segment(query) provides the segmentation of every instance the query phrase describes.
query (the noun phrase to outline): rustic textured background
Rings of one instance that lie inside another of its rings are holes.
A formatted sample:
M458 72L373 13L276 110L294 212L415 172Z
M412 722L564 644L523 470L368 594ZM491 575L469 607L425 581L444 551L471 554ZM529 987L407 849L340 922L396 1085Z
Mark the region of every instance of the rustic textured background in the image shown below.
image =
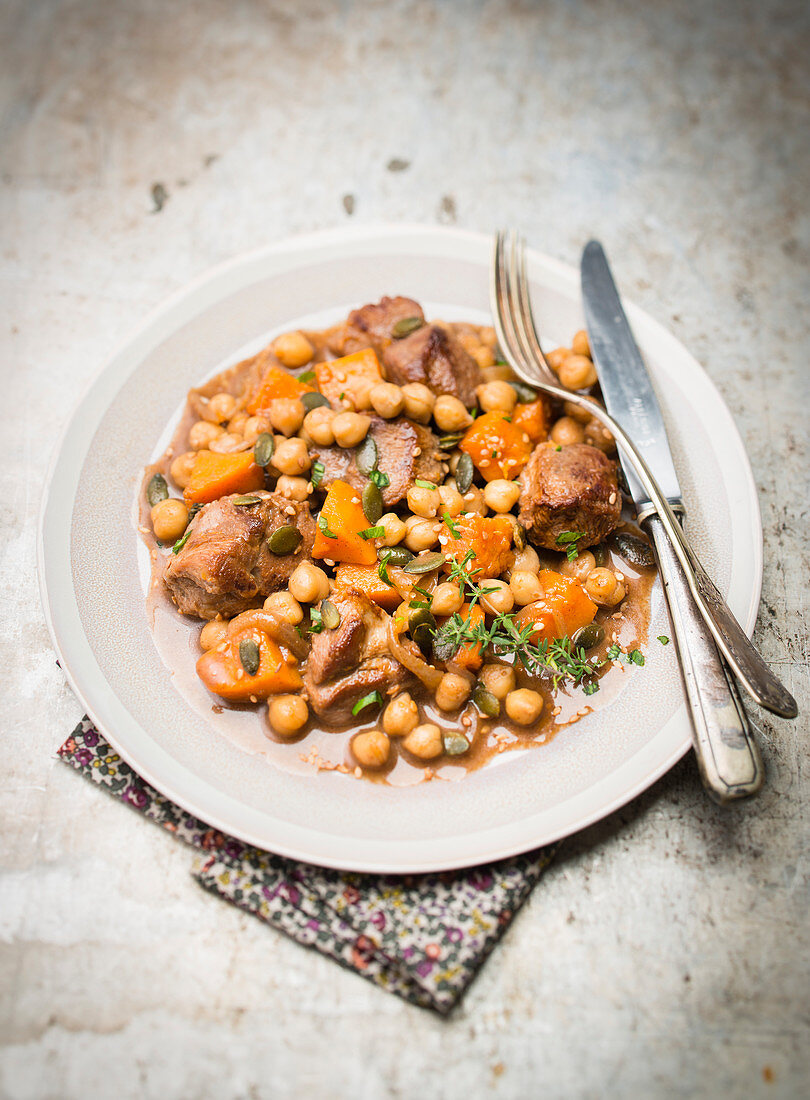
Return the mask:
M804 3L493 3L165 2L7 0L0 9L3 420L0 654L4 692L0 933L0 1095L13 1098L394 1097L798 1096L810 1088L807 771L807 461L810 132L810 11ZM34 564L36 517L46 461L78 393L129 329L166 295L218 260L293 232L381 219L452 223L487 231L507 222L522 226L533 245L572 263L591 233L604 239L625 292L673 330L703 362L736 416L754 466L765 526L765 585L757 641L798 697L804 713L795 723L763 721L769 787L755 804L719 811L705 799L690 758L632 806L572 840L450 1022L410 1008L204 894L187 878L188 852L55 762L53 752L82 712L55 665L39 604Z

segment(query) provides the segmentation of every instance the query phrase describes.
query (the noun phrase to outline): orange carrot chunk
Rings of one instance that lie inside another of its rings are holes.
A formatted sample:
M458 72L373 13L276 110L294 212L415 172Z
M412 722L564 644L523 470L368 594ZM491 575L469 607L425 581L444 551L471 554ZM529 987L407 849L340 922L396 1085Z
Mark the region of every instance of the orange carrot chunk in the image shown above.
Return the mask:
M494 411L478 416L467 430L458 447L470 455L475 466L487 481L503 478L509 480L515 479L526 465L533 449L532 443L526 431L515 425L504 413Z
M330 487L319 516L312 557L368 566L375 565L377 558L373 541L361 537L360 532L372 527L363 511L359 494L345 481L335 480Z
M549 417L547 405L543 400L539 399L534 402L516 405L512 414L512 423L517 429L526 433L533 445L545 441L548 437Z
M336 569L335 586L345 589L351 588L362 592L373 602L388 611L395 611L402 601L403 597L398 589L404 589L407 594L418 579L393 566L389 566L387 571L389 576L397 581L398 588L386 584L381 578L376 567L343 563Z
M345 407L344 401L349 400L356 409L364 409L369 407L368 395L372 387L383 380L379 362L373 348L367 348L335 360L319 363L314 367L319 390L335 408Z
M439 536L441 549L449 557L460 563L471 549L474 555L466 567L476 581L486 578L496 578L508 568L514 528L512 522L506 516L484 517L476 513L459 516L452 520L452 529L458 533L457 538L445 524Z
M220 454L204 450L196 452L189 483L183 493L187 503L208 503L226 495L237 493L242 494L265 488L264 471L254 463L252 452L244 452L232 454Z
M269 695L299 690L303 683L300 673L287 654L266 634L251 627L228 638L224 649L218 647L203 654L196 663L197 674L211 692L227 700L243 702L252 701L251 696L257 700L266 699ZM240 655L240 645L244 642L253 642L259 649L259 667L253 675L247 671Z
M572 636L577 630L593 621L598 606L591 600L578 582L550 570L542 570L537 574L545 593L541 599L524 607L515 617L515 623L520 629L530 623L536 627L530 639L535 643L540 641Z
M314 391L312 386L301 382L281 367L271 365L264 375L259 388L247 404L247 411L252 415L262 410L268 409L272 401L281 398L299 398L305 393Z
M462 644L451 660L461 667L473 671L479 669L483 661L483 656L481 642ZM458 613L462 619L467 621L471 628L484 622L484 612L478 603L471 607L469 603L465 603Z

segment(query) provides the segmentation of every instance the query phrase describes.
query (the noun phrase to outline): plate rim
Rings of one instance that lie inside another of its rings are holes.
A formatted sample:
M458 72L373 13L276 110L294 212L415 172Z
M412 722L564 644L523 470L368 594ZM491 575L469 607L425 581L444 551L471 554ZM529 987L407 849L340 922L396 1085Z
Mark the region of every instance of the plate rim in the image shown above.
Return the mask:
M37 560L40 594L45 620L64 675L94 724L127 763L150 784L183 809L225 833L282 856L325 867L370 873L409 874L459 869L514 856L557 841L609 816L655 783L689 751L692 739L687 736L658 764L610 798L600 799L594 795L616 772L567 799L569 805L585 797L594 802L593 810L545 832L540 840L493 841L495 847L486 847L486 837L514 830L515 822L476 832L483 849L465 856L415 859L393 865L377 858L345 859L313 854L298 843L275 839L269 849L266 837L234 824L170 785L134 758L111 731L74 671L69 638L61 639L46 581L48 550L45 537L58 463L84 406L119 357L181 303L236 268L246 267L268 256L307 252L317 247L414 236L466 242L479 248L491 241L491 235L461 228L409 223L377 223L363 225L337 227L294 236L234 255L209 268L168 295L125 334L83 387L53 450L42 490L37 529ZM631 324L688 358L724 415L724 433L733 437L742 460L739 471L749 504L748 515L752 537L750 545L754 578L748 610L742 625L750 636L757 619L763 576L763 545L761 515L751 463L733 416L716 384L686 346L660 322L628 299L623 299ZM532 248L528 257L566 281L576 276L574 267ZM657 735L685 714L684 702ZM649 750L651 742L626 762L625 767Z

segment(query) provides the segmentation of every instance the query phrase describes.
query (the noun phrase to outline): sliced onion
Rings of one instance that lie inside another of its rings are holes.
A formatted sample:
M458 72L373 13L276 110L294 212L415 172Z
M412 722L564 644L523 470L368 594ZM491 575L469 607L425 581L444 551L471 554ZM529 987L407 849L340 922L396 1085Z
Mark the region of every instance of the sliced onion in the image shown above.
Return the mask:
M391 655L418 678L431 692L435 692L443 677L443 672L431 665L422 658L415 644L401 640L395 625L395 621L392 617L388 622L388 636Z
M233 637L241 631L253 628L268 635L275 641L289 649L297 658L302 659L307 656L308 646L294 626L278 618L274 614L263 609L253 609L242 613L231 620L228 629L229 636Z

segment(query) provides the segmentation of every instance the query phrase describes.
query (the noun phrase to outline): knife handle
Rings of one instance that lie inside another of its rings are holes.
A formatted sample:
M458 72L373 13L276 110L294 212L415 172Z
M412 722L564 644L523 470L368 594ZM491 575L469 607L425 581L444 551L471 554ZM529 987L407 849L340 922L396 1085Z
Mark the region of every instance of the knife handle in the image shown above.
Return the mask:
M654 513L642 522L651 536L656 552L693 727L693 743L703 784L713 800L721 804L753 795L761 788L764 778L764 766L737 688L694 601L686 576L660 519Z

